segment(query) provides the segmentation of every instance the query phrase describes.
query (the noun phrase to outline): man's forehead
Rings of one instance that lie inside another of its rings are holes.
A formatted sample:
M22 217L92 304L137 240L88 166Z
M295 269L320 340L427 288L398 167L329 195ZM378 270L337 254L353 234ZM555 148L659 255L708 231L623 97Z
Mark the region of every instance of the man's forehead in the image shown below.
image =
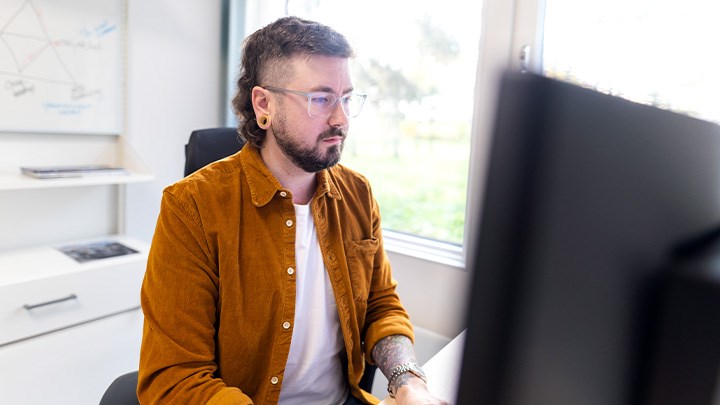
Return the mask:
M306 89L343 92L352 87L349 70L349 58L319 55L308 55L304 54L295 56L290 60L293 67L293 77L287 79L292 82L302 86Z

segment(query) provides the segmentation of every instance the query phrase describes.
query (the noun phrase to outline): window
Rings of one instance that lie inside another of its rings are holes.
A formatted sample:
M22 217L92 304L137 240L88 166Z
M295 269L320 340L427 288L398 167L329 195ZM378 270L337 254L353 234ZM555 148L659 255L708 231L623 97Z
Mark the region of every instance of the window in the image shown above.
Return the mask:
M470 142L480 29L481 2L460 0L435 1L423 0L384 1L378 0L290 0L287 4L287 13L309 18L329 25L346 35L356 49L357 56L353 68L354 88L369 94L363 113L352 121L350 135L345 146L342 163L361 172L369 178L380 205L385 229L460 246L464 237Z
M261 2L226 0L235 23L230 23L228 68L232 95L242 32L249 33L284 14L294 14L324 22L348 36L358 53L354 84L370 95L365 111L354 120L342 162L368 176L382 208L387 249L409 252L415 248L425 252L434 250L457 258L454 263L462 263L462 243L473 245L474 230L468 228L481 206L485 163L491 129L499 72L509 67L520 69L522 54L532 70L638 101L689 113L705 119L720 120L720 104L712 101L720 89L720 77L713 72L720 58L711 41L718 37L720 27L712 23L720 14L720 3L715 0L690 0L682 2L639 0L613 0L592 3L563 0L406 1L350 0L265 0ZM481 60L478 64L478 44L481 39ZM472 209L465 209L466 195ZM530 52L520 52L528 44Z
M720 27L715 23L720 15L720 3L716 0L689 0L684 2L639 0L608 0L601 2L579 2L571 0L546 0L542 46L542 71L545 75L571 81L637 102L653 105L709 120L720 121L720 104L716 99L720 89L720 77L716 73L720 55L716 49L715 41L720 35Z

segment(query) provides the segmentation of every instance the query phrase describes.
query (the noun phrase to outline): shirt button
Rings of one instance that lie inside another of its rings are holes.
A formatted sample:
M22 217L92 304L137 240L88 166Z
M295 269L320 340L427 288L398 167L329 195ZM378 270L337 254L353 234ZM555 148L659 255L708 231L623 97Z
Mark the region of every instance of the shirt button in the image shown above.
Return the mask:
M271 384L276 385L279 381L278 377L275 377L275 376L271 378Z
M287 197L287 192L283 191L281 191L280 194L281 197Z
M282 326L283 326L283 328L287 330L288 329L289 329L291 325L290 322L286 321L287 322L284 322Z
M287 269L287 273L290 275L294 274L294 269L291 267Z
M293 221L291 220L287 220L286 223L287 226L290 227L293 225Z

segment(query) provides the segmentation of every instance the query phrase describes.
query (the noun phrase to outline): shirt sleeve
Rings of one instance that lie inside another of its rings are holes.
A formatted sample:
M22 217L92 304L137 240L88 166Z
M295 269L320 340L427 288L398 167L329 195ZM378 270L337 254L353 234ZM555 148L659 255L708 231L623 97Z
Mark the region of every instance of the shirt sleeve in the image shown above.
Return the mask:
M141 291L141 303L145 317L139 368L138 396L141 403L179 403L252 404L252 400L239 389L227 386L221 379L214 376L217 369L215 358L215 336L216 308L219 281L217 273L216 257L205 237L199 217L191 199L175 197L172 186L163 193L160 212L149 254L147 269Z
M365 357L370 363L374 363L372 359L372 350L377 342L385 337L393 335L404 335L414 341L413 327L408 313L402 304L396 291L397 283L393 278L390 263L383 246L382 231L379 208L378 204L373 197L372 202L372 226L374 239L378 240L377 247L372 257L372 271L371 284L369 293L364 338L365 343L364 347Z

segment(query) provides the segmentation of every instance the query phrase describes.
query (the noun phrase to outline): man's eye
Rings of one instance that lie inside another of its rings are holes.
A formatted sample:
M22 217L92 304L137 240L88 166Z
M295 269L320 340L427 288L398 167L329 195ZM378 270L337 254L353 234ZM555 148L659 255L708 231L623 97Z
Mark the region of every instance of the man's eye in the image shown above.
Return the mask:
M331 103L331 100L329 96L325 95L315 95L311 97L311 101L313 104L320 105L326 105Z

